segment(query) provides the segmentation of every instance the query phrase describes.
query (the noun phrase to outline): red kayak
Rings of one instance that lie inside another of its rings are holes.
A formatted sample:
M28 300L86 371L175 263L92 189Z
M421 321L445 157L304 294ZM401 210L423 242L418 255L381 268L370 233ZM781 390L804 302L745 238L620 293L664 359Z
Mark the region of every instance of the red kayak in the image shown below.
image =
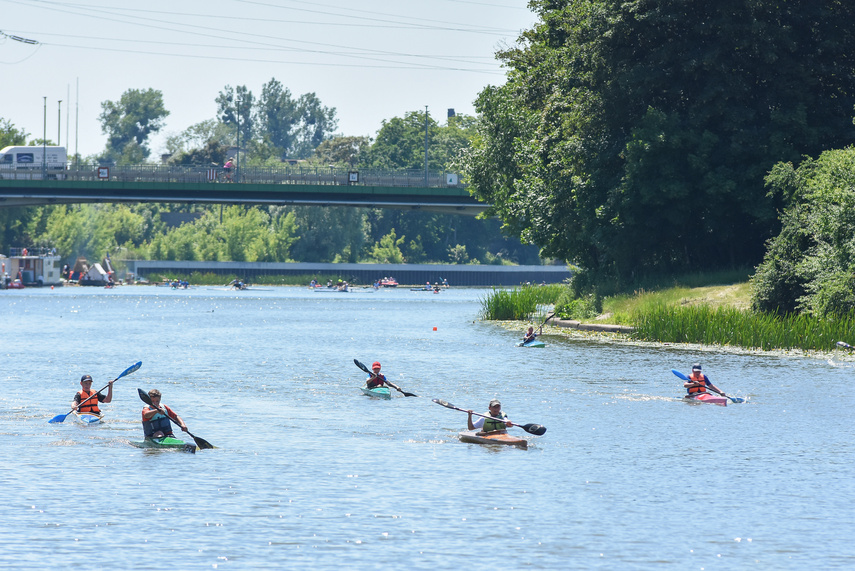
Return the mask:
M728 402L728 398L709 393L701 393L694 395L688 395L682 398L685 402L690 402L713 404L722 406L726 406Z

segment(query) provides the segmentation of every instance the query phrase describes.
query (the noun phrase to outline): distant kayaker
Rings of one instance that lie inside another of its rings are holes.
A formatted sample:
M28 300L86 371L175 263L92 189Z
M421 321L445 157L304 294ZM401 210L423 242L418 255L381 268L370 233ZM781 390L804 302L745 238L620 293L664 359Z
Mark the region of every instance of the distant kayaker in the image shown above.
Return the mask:
M534 331L533 326L530 326L524 336L523 340L523 344L528 343L535 340L538 336L542 330L542 325L537 332Z
M507 416L502 410L500 401L497 399L492 399L489 404L488 411L485 416L488 416L492 418L486 418L473 422L473 411L468 410L468 426L469 430L481 429L476 435L481 435L498 432L505 432L506 428L514 426Z
M381 367L381 363L376 361L372 365L373 374L366 382L366 387L370 389L379 387L386 386L386 377L380 373Z
M82 413L86 413L100 415L101 413L98 404L99 402L110 403L112 399L113 380L108 383L108 391L106 396L91 390L93 380L90 375L86 374L81 377L80 383L81 387L81 391L77 392L72 403L72 410Z
M692 370L688 380L684 382L684 388L686 388L689 396L693 396L705 393L709 389L722 396L727 397L727 395L712 383L706 375L702 373L702 368L700 363L696 363L692 365Z
M142 410L142 422L145 438L160 438L168 436L174 436L172 426L170 420L174 421L179 424L181 430L187 432L187 427L183 420L167 405L161 405L161 393L158 389L153 389L148 392L148 395L151 400L152 405L146 405Z

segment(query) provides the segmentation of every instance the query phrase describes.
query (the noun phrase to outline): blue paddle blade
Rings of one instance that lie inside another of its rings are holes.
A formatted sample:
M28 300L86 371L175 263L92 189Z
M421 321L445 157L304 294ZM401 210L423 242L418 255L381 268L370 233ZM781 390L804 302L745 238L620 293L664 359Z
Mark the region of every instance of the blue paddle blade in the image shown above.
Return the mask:
M671 369L671 372L676 376L684 380L685 381L689 380L688 377L681 372L675 369Z
M54 417L47 422L51 423L62 423L68 415L69 414L62 414Z
M141 360L135 364L131 366L121 373L116 379L117 380L125 376L134 372L140 368L142 364Z
M745 402L745 399L740 397L729 397L733 403L741 403Z

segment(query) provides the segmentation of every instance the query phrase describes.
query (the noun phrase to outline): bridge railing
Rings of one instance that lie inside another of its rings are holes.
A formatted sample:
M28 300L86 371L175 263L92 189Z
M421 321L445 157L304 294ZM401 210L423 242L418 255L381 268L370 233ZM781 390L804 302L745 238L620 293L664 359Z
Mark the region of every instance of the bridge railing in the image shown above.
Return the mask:
M10 170L0 169L0 179L33 180L103 181L127 182L202 183L231 182L236 181L249 184L292 184L415 187L425 187L440 188L462 186L448 183L447 172L426 172L419 170L391 170L369 169L355 170L335 167L292 165L277 167L243 167L227 176L222 167L206 166L182 166L151 164L138 165L115 165L106 167L102 165L73 165L66 169L49 169L44 172L40 168Z

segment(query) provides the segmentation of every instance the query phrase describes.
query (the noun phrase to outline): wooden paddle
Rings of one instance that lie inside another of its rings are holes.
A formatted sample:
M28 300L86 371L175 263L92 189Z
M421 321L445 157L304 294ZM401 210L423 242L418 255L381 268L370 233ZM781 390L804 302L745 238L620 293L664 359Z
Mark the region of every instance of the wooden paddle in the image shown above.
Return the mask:
M543 426L539 424L527 424L523 425L513 424L531 434L539 436L543 435L547 429ZM433 402L444 407L468 413L468 410L456 406L441 399L432 399ZM501 419L494 418L486 415L473 412L472 414L488 419L500 422L505 422Z
M385 383L396 390L402 393L406 397L417 397L418 395L404 391L399 387L386 379ZM362 370L373 377L374 372L367 368L368 367L356 359L354 359L354 363Z
M735 403L744 403L744 398L738 397L732 397L720 391L714 391ZM685 381L690 381L689 377L677 370L671 368L671 372L678 377ZM712 390L712 387L707 387Z
M119 375L112 382L114 382L129 374L133 373L141 367L142 363L141 361L129 367ZM67 413L62 415L58 415L49 420L49 423L62 423L68 415L74 412L74 408ZM80 402L78 408L90 399L95 398L103 391L109 387L109 384Z
M195 436L187 430L184 431L193 438L199 449L213 449L216 447L203 439ZM147 393L141 389L138 388L138 393L141 400L150 406L153 406L151 399ZM174 421L176 420L169 416L168 412L157 406L156 409L164 414L169 418Z

